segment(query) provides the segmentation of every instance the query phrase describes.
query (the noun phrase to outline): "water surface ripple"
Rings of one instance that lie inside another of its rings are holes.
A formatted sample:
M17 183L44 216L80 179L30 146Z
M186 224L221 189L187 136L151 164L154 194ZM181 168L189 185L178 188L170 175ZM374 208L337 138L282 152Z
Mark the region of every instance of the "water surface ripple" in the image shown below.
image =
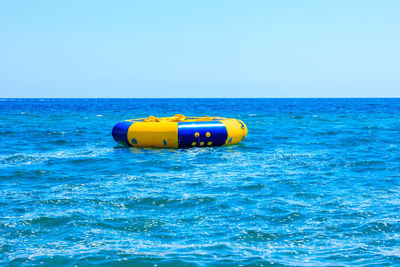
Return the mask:
M249 265L400 265L400 99L0 99L0 265L44 264L49 265L122 265L126 264L170 266ZM111 137L112 126L121 119L164 115L171 116L177 113L188 115L209 115L240 118L248 125L248 138L241 144L224 147L181 149L137 149L118 146Z

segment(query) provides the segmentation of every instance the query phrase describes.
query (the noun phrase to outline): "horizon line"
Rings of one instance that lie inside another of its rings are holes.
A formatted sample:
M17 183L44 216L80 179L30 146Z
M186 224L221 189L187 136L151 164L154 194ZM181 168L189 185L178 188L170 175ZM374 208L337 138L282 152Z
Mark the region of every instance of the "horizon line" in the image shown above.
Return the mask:
M359 97L0 97L0 99L399 99L400 96L387 96L379 97L361 96Z

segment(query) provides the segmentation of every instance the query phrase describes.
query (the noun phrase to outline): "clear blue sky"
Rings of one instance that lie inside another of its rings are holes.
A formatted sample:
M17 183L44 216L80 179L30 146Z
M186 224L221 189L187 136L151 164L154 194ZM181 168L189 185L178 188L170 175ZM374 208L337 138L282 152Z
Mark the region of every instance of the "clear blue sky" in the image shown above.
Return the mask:
M225 1L221 0L199 1L72 1L11 1L0 1L0 97L400 97L400 1L337 0L333 1Z

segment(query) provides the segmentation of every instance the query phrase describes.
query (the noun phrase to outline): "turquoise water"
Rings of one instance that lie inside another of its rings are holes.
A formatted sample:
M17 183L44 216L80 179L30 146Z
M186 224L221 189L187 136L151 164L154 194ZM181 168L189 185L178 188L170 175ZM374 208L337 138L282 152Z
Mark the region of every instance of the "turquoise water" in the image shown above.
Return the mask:
M400 263L400 99L120 99L0 99L0 265L44 265L93 265L97 264L120 265L130 264L158 266L239 265L388 265ZM171 116L176 113L192 116L209 115L240 118L248 125L249 133L245 142L232 146L172 150L126 148L117 145L111 137L111 129L118 120L150 116Z

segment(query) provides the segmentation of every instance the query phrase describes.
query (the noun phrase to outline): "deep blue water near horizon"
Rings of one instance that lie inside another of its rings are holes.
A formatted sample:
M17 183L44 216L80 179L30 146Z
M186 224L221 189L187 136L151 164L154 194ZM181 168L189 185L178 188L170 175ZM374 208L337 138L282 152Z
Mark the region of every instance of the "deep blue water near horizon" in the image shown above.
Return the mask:
M170 266L249 265L400 265L400 99L0 99L0 265L147 265ZM184 149L138 149L118 146L111 136L111 129L116 122L124 119L154 116L171 116L177 113L192 116L206 115L239 118L247 124L249 132L245 142L234 146Z

